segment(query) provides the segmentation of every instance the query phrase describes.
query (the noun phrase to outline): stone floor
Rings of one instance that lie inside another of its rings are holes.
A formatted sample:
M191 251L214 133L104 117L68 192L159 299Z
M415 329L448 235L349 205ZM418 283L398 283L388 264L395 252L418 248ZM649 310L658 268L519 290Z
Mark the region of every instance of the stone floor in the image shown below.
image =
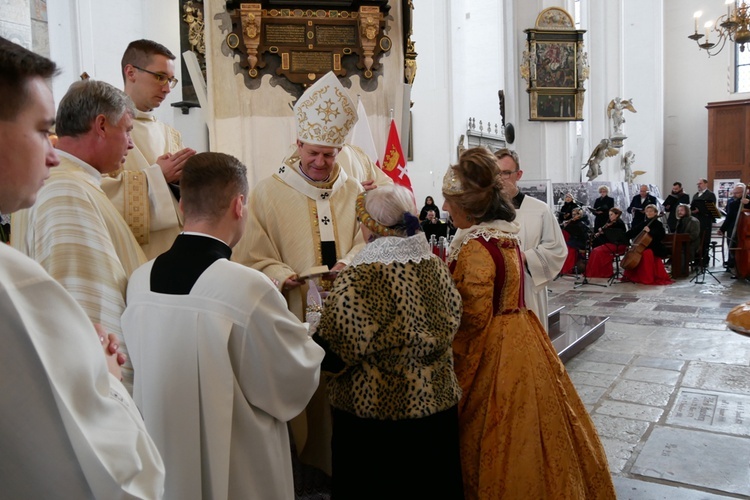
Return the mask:
M750 282L733 279L719 267L711 269L720 283L707 274L703 285L683 279L669 286L647 286L617 282L607 287L587 285L574 289L574 278L566 276L554 281L550 289L550 305L564 305L566 314L609 316L604 335L566 363L566 367L593 419L605 447L619 500L750 498L750 338L727 329L723 321L731 308L750 299ZM607 284L607 280L590 279L591 283Z

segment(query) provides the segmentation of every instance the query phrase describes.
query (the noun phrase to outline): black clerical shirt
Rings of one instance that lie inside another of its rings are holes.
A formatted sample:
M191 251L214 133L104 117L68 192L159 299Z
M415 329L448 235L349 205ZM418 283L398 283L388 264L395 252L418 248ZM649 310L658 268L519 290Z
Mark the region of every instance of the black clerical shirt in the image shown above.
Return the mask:
M184 233L178 236L170 249L156 258L153 265L150 278L151 292L178 295L187 295L204 271L217 260L231 257L232 251L230 247L223 242L210 236Z

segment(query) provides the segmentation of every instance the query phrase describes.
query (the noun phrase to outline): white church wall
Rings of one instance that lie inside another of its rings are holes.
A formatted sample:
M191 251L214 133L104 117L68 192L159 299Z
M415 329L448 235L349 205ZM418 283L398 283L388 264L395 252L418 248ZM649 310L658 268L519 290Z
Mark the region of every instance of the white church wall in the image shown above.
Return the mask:
M502 5L494 0L456 1L414 0L413 40L417 43L418 73L412 91L413 109L414 160L409 163L409 172L417 202L420 206L426 196L433 196L437 204L442 205L441 185L443 176L449 165L457 161L457 146L461 135L465 135L469 117L475 117L478 128L480 119L485 129L489 121L494 126L500 122L498 92L501 88L504 71L502 44Z
M695 193L697 179L707 175L708 110L704 107L710 102L749 98L747 93L733 94L733 44L728 44L721 53L714 57L708 58L705 52L698 49L695 43L686 37L694 31L693 12L701 10L703 14L699 21L699 32L704 33L704 23L726 13L726 8L723 2L712 0L665 0L664 22L665 30L664 56L665 66L665 142L663 189L671 189L672 182L681 180L687 193Z
M111 0L57 0L47 3L50 40L50 56L61 68L62 72L53 82L53 93L57 105L70 84L78 80L84 71L92 78L105 81L119 88L123 87L120 65L123 52L131 41L142 38L151 39L163 44L178 56L176 74L180 78L179 2L174 0L128 2L126 8L122 2ZM154 113L160 120L173 126L182 132L185 144L199 151L208 150L205 123L200 113L194 111L184 116L180 110L170 106L182 99L181 88L179 84Z

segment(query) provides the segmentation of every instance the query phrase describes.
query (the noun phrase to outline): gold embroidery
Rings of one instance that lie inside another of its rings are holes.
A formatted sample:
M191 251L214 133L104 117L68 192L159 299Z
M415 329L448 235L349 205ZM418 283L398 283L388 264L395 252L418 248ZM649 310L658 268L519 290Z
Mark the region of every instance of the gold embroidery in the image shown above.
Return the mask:
M130 228L138 243L142 245L149 242L149 211L147 186L145 173L141 171L137 172L129 172L123 174L123 179L125 195L124 204L124 219Z

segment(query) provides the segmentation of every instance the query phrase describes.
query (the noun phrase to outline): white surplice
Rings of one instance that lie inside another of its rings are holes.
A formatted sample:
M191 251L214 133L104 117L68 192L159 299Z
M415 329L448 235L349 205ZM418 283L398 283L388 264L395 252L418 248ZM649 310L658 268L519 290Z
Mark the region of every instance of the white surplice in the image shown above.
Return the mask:
M567 256L567 248L565 240L556 218L546 203L529 196L525 196L521 205L516 211L516 221L521 226L519 235L526 261L526 268L525 291L524 296L527 308L535 312L543 326L547 329L548 316L547 295L547 286L560 272Z
M40 499L45 498L150 499L161 498L164 482L164 468L156 447L148 435L138 410L123 385L108 373L101 344L89 318L73 298L34 261L5 245L0 245L0 410L0 496L4 498Z
M153 261L138 269L131 278L128 288L128 304L122 322L136 372L134 397L143 414L147 427L163 456L167 471L165 499L237 499L292 500L294 496L289 436L286 423L302 411L318 385L323 350L308 337L306 327L289 311L283 298L268 278L256 271L225 259L216 261L200 276L188 295L170 295L151 292L150 279Z

